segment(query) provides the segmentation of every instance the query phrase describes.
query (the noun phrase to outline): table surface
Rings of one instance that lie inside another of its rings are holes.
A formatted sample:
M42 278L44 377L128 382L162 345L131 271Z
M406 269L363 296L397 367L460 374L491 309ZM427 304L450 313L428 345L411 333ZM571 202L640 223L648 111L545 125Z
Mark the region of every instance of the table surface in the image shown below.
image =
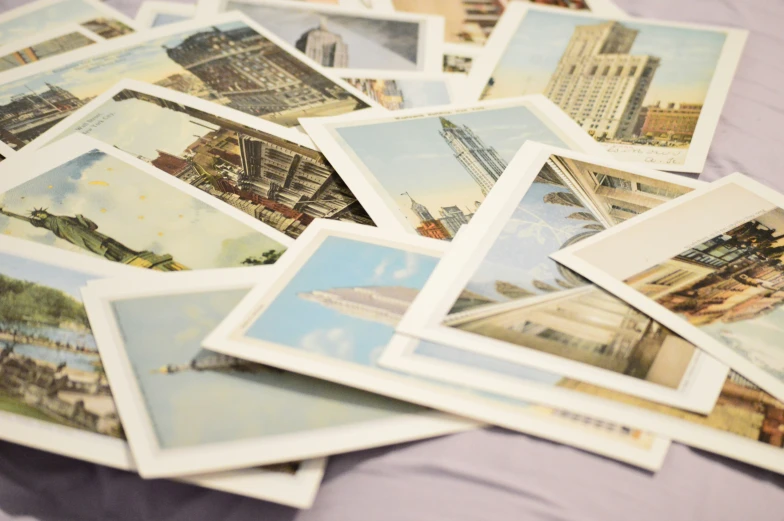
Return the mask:
M306 512L168 481L145 481L134 475L0 442L0 517L27 521L102 520L243 521L247 520L348 521L418 521L423 520L480 521L502 519L549 521L771 520L784 518L784 477L674 443L662 470L655 475L565 446L498 429L486 429L425 441L332 457L315 506ZM784 39L780 24L784 21L784 0L615 0L629 15L745 28L752 31L722 116L702 179L713 180L738 170L784 192L784 178L778 177L777 156L783 141L775 128L784 129L784 64ZM140 0L110 0L106 2L133 17ZM27 2L16 0L0 0L0 9L8 9Z

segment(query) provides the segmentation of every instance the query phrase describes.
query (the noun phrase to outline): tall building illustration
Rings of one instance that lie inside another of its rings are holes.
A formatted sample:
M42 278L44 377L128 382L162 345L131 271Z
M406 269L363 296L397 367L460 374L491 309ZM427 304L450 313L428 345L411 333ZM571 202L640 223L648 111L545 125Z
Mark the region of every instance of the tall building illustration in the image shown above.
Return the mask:
M342 314L393 326L397 325L403 315L415 298L418 292L416 289L399 286L391 287L373 287L335 288L327 290L318 290L297 295L302 299L317 303L335 310Z
M544 94L561 108L588 132L598 138L615 139L628 138L632 136L646 95L660 62L659 57L629 54L639 32L614 21L593 25L577 26L545 90Z
M309 30L301 35L295 44L296 48L318 63L324 66L331 67L344 68L348 67L348 47L340 35L330 32L326 26L326 21L322 18L319 27Z
M467 125L459 126L441 116L440 121L443 128L439 132L454 152L455 156L479 186L483 194L487 194L506 168L507 164L500 156L494 148L487 146Z
M415 213L422 223L435 220L429 210L423 205L415 201L407 191L403 195L408 196L411 202L411 210Z

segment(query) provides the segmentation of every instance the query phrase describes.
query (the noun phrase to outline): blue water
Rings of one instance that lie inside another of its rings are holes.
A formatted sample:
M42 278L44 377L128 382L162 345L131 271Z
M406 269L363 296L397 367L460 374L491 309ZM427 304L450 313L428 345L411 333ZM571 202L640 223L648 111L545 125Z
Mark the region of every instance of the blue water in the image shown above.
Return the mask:
M75 346L81 346L90 350L97 351L97 347L92 333L89 331L78 332L70 330L47 326L33 326L25 324L15 323L11 324L0 321L0 330L9 330L14 329L25 335L35 335L47 338L56 342L66 343Z
M65 362L68 367L82 371L95 372L96 370L91 363L99 361L98 353L78 353L60 350L29 344L17 344L14 349L14 353L28 357L37 360L57 364Z

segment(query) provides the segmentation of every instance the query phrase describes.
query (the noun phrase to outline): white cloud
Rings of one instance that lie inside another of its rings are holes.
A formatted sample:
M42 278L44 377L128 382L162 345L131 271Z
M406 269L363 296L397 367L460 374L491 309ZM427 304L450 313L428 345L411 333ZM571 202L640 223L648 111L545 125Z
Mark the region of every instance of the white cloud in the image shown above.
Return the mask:
M378 280L385 274L388 267L389 263L388 259L384 259L379 263L373 271L374 280Z
M405 265L404 267L393 272L393 278L397 280L403 280L411 277L418 272L419 265L418 258L415 254L410 252L406 252L405 261Z
M300 341L300 346L308 351L317 353L342 359L348 359L353 355L354 343L352 334L347 330L343 328L333 328L331 329L319 329L305 335Z

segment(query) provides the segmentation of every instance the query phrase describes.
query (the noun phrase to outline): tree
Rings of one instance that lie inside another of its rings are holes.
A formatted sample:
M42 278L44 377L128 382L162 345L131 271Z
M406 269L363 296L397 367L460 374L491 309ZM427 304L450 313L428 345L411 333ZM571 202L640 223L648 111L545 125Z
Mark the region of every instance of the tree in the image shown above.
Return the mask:
M247 265L255 266L256 265L264 265L273 264L280 258L284 251L278 251L271 249L263 253L261 257L249 257L242 261L242 264Z

